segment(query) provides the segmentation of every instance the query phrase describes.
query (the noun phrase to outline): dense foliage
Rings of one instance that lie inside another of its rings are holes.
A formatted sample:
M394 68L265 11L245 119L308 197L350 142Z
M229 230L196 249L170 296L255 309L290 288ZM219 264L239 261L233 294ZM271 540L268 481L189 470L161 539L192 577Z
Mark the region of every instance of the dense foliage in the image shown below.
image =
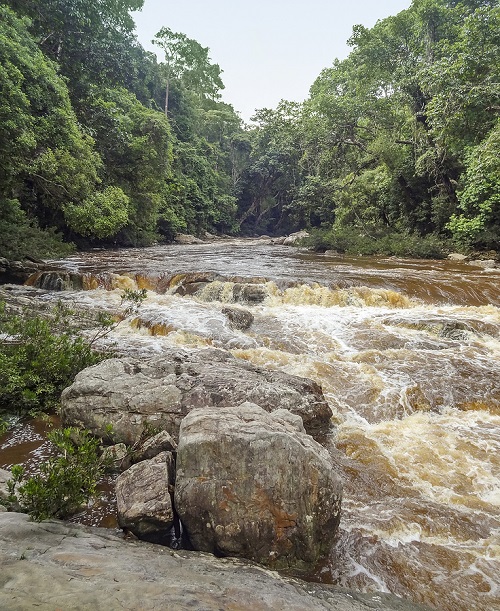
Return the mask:
M244 127L234 109L220 100L222 70L210 60L209 49L164 24L153 41L165 57L160 62L137 43L131 11L141 9L144 0L7 0L0 4L0 256L12 258L61 254L68 245L144 245L173 238L176 232L286 233L303 227L315 230L314 244L335 247L344 244L353 252L436 253L435 245L499 249L500 9L496 0L414 0L410 8L369 28L354 25L349 56L321 72L304 104L283 101L276 109L257 110L252 127Z
M94 351L90 343L70 330L64 309L58 308L54 311L51 319L43 318L30 312L18 316L6 312L4 304L0 303L0 421L3 414L22 416L31 411L46 411L52 409L58 404L62 390L71 384L76 374L83 369L102 360L103 356Z
M422 236L436 236L443 244L451 237L457 245L500 249L499 135L500 89L500 8L495 0L451 2L443 0L414 0L409 9L379 22L371 29L355 25L350 42L352 50L348 58L323 71L311 88L309 99L301 106L284 102L275 110L258 111L246 187L240 202L241 220L251 231L256 223L261 231L302 227L319 228L314 241L337 248L343 242L354 251L386 251L398 254L403 242L420 241ZM420 248L434 257L435 248Z
M9 0L0 5L0 256L11 258L58 255L64 251L63 241L81 246L96 244L145 245L161 239L170 240L177 232L232 231L235 227L235 190L232 175L232 135L242 131L241 121L230 105L219 102L220 68L210 62L207 49L179 34L187 44L177 51L176 63L158 63L155 56L144 51L133 35L134 23L128 11L140 9L144 0L51 0L47 2ZM168 60L171 44L164 28L157 34ZM168 86L169 109L166 114L165 91Z

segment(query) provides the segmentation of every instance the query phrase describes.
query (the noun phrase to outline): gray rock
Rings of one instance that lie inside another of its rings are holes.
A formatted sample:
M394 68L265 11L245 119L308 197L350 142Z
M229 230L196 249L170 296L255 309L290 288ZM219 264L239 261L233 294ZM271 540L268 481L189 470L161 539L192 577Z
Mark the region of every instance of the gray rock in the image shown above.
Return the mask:
M284 578L276 573L238 559L217 559L206 554L183 551L174 552L164 547L138 541L125 540L114 532L55 521L32 523L25 514L1 513L0 518L0 609L11 611L70 609L74 611L120 611L127 609L150 611L165 609L172 611L219 611L224 608L246 611L425 611L423 607L405 602L399 598L381 593L362 595L337 590L329 586Z
M134 462L138 462L151 459L153 458L162 452L177 452L177 444L167 431L160 431L160 432L146 440L135 454L134 458Z
M220 409L194 410L181 422L175 492L175 507L195 549L225 555L243 557L276 568L311 568L330 550L340 516L342 483L334 471L328 452L305 433L300 417L282 409L270 414L254 404L246 403L239 406Z
M252 324L254 320L253 314L249 311L245 309L236 307L224 307L221 312L229 319L230 325L233 329L241 330L245 330L249 328Z
M24 261L9 261L4 258L0 258L0 283L5 284L9 283L16 284L22 284L28 280L31 276L39 271L43 265L43 262L37 262L28 260Z
M161 542L163 538L168 536L174 522L174 516L169 488L175 482L175 466L173 455L169 452L163 452L152 459L141 462L131 467L117 478L115 489L116 493L118 520L121 527L129 530L140 538L156 542Z
M102 438L107 435L108 425L112 425L114 443L137 444L149 426L166 431L177 440L180 421L194 408L233 406L250 400L268 411L283 408L301 416L307 432L326 431L329 427L332 413L322 393L320 386L311 380L257 367L245 361L237 359L225 352L213 349L190 352L178 349L174 349L162 355L148 360L138 360L130 358L110 359L79 373L72 385L63 391L61 401L61 415L64 426L81 425Z
M185 245L202 244L203 242L204 241L192 235L188 234L177 234L174 239L175 242L179 244Z
M8 499L9 493L7 485L7 481L9 481L12 477L11 472L0 468L0 505Z
M468 261L468 264L472 266L480 267L484 269L492 269L497 267L497 264L495 260L491 259L486 260L482 260L478 259L479 260L474 260Z
M102 453L102 458L107 464L107 469L110 471L123 472L131 466L131 458L129 449L124 443L120 443L111 446L105 447Z
M290 234L283 242L283 245L287 246L291 246L296 245L301 240L307 237L309 237L309 232L308 232L304 230Z
M460 253L451 253L446 257L450 260L459 262L464 261L467 259L467 256Z

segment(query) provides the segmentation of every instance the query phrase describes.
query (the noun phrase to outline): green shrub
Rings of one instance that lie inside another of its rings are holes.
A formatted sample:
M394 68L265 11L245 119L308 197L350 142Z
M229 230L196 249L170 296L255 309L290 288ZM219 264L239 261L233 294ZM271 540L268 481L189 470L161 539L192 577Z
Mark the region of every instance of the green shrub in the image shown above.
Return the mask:
M439 259L445 257L452 248L451 242L444 237L434 234L424 236L402 232L388 231L387 229L373 230L369 236L366 232L354 227L334 227L327 229L321 229L313 230L310 237L305 240L305 245L312 248L319 253L328 250L333 250L350 255L376 255Z
M39 465L39 474L27 478L23 466L17 465L12 468L12 479L8 482L11 507L29 514L33 520L39 521L56 517L63 519L78 511L96 492L98 482L103 475L106 466L100 456L99 449L100 440L90 437L89 432L73 428L52 430L47 436L57 450L58 454Z
M75 375L81 370L102 360L105 356L97 354L84 339L69 332L59 332L55 330L61 321L57 315L49 321L35 315L14 316L6 313L4 304L0 304L0 412L23 416L31 410L46 411L54 408L58 403L62 390L73 382Z

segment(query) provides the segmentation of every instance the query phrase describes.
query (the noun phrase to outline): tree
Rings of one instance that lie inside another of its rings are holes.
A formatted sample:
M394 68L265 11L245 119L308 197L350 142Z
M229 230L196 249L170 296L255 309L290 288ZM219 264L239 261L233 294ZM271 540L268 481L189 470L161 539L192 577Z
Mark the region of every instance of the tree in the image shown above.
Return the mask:
M29 28L45 56L57 62L63 75L68 78L68 84L73 100L83 94L90 83L122 84L130 70L129 50L134 44L133 32L135 25L129 12L142 9L145 0L43 0L6 0L8 4L15 10L18 15L27 16L31 20Z
M197 41L189 38L185 34L173 32L169 27L163 27L156 35L152 42L164 50L165 54L165 60L164 69L166 81L165 106L165 114L168 114L171 79L181 80L186 88L201 98L218 99L220 90L224 88L220 75L222 71L217 64L212 64L209 57L209 49L200 45Z
M54 227L62 230L65 226L63 205L68 202L79 203L95 191L99 181L100 159L93 149L93 140L82 132L71 105L66 84L58 74L53 63L48 60L37 47L27 30L25 21L21 20L7 7L0 7L0 94L2 101L0 108L0 196L13 215L26 218L29 226L36 222L43 228Z
M500 245L500 141L500 120L496 125L486 139L479 145L470 149L466 157L466 170L463 182L464 188L459 193L459 213L452 216L448 226L458 240L467 244L479 243L483 246L499 249Z

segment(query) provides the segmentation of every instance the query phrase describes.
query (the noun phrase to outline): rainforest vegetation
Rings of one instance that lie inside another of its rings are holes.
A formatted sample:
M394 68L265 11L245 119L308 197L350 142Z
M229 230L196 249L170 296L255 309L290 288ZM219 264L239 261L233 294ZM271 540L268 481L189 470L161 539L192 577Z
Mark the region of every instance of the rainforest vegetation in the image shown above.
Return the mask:
M257 110L252 125L244 125L234 108L222 101L222 69L210 59L209 50L184 34L162 27L154 38L162 60L142 48L135 36L131 11L140 10L144 0L8 0L0 4L0 257L57 256L76 246L138 246L172 240L176 233L284 234L302 228L311 229L314 246L361 253L378 252L438 257L446 248L500 248L500 10L497 0L414 0L410 8L369 28L354 25L349 56L322 70L304 103L282 101L277 108Z

